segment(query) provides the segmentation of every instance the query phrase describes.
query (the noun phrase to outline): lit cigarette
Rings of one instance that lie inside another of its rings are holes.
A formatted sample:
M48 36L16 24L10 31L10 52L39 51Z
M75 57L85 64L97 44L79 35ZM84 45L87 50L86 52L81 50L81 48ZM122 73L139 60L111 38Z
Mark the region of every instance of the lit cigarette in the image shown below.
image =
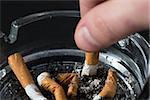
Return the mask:
M46 90L52 92L50 93L54 94L56 100L67 100L65 93L62 87L56 82L52 79L51 78L49 74L50 73L44 72L40 74L37 78L38 84Z
M117 88L117 75L115 70L111 69L109 69L107 78L105 82L105 84L101 92L95 97L94 98L93 100L98 100L102 97L108 98L111 99L115 96Z
M92 75L96 75L98 66L99 64L99 52L86 52L85 62L83 67L81 75L83 76L84 75L88 75L86 76Z
M19 53L15 53L15 54L9 56L8 58L8 62L12 70L21 84L24 89L25 89L26 93L30 98L30 99L35 100L47 100L41 93L40 91L35 84L29 71L25 63L24 62L23 58L22 57Z
M72 97L77 96L78 85L79 83L79 78L77 74L75 73L63 73L58 75L58 80L59 80L61 84L68 85L68 90L67 95L70 96L74 96Z

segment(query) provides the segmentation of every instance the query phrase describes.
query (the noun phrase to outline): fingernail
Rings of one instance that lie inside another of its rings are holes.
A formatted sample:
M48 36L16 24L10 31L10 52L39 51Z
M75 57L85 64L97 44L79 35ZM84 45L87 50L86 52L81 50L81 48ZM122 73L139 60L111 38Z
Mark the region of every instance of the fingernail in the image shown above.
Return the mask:
M87 42L88 38L92 35L89 34L91 34L88 29L88 28L84 26L85 27L81 27L78 31L78 33L80 37L81 38L85 39Z
M90 33L87 27L83 26L85 27L80 28L79 33L84 34L82 35L86 35L90 34Z

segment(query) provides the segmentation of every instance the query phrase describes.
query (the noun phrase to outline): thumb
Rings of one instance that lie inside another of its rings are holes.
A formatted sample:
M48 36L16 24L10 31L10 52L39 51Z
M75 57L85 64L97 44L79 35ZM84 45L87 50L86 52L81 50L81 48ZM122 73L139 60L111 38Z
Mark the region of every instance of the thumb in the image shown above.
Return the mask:
M88 51L96 51L102 48L103 48L107 47L111 45L122 38L123 38L131 33L146 29L148 28L148 0L108 0L98 5L85 14L83 18L82 17L80 21L78 24L75 32L75 36L74 36L77 46L82 49Z

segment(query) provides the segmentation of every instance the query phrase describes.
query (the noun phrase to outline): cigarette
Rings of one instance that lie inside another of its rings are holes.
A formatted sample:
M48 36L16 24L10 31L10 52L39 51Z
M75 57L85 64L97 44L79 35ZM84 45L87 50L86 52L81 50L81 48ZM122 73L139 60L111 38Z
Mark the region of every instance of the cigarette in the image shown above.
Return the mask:
M79 78L77 74L75 73L60 73L62 74L58 74L58 80L59 80L61 84L66 85L68 85L68 90L67 95L70 96L74 97L77 96L78 85L79 83Z
M56 82L52 79L51 78L49 73L45 72L41 73L37 78L38 84L46 90L52 92L50 93L54 94L56 100L67 100L65 93L62 87Z
M76 74L74 73L59 73L58 75L58 79L62 85L68 85Z
M8 62L12 70L21 84L23 88L24 88L26 93L30 98L30 99L35 100L47 100L41 93L40 91L35 84L32 78L31 74L28 69L21 55L22 54L16 53L14 54L9 56L8 58Z
M89 76L98 74L97 73L97 69L99 64L99 52L86 52L85 62L83 67L81 75L83 76L85 75Z
M75 75L68 86L69 86L67 94L69 96L74 96L72 97L77 96L78 87L79 81L79 79L77 75Z
M100 100L98 98L104 97L107 98L111 99L115 96L117 88L117 76L116 71L110 68L108 72L108 74L107 78L105 82L105 84L101 92L95 97L94 98L93 100Z

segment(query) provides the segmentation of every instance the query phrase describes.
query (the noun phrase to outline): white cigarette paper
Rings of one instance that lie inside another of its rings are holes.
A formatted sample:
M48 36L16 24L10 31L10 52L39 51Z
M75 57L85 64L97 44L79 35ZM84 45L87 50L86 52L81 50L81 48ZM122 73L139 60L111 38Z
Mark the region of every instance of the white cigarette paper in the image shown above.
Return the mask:
M82 70L81 76L85 76L83 75L89 76L96 75L97 74L97 70L99 66L99 64L94 65L90 65L85 62Z
M100 95L96 95L93 99L94 100L101 100L102 97Z
M31 98L29 99L36 100L48 100L44 97L43 96L40 91L35 84L29 84L31 85L27 85L25 88L26 94Z

